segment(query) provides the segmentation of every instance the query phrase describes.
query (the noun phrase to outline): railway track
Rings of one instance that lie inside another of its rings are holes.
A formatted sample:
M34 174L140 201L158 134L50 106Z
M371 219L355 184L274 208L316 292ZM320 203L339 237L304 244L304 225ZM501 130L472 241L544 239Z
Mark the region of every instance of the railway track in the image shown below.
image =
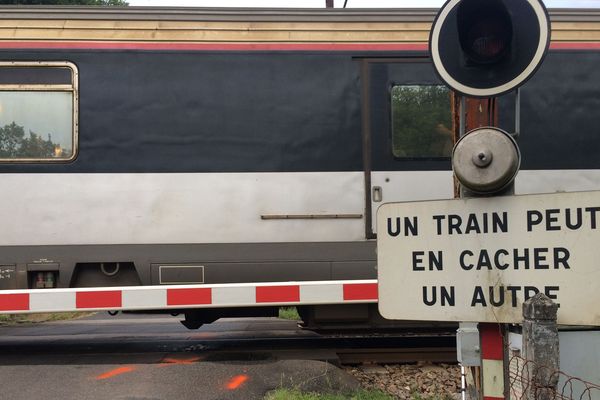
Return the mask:
M405 363L424 361L438 363L453 363L457 362L456 347L423 347L421 348L390 348L368 349L340 349L337 353L340 360L340 364L344 365L367 364L382 364Z
M429 335L425 334L413 335L329 335L306 338L289 338L251 339L247 341L237 341L234 346L241 346L237 349L253 350L259 351L268 349L275 352L292 350L319 353L334 353L337 358L337 363L344 365L360 364L393 363L403 363L423 361L452 363L457 361L456 356L456 343L454 333ZM212 346L215 351L231 351L231 343L224 342L222 343L212 343L206 350ZM336 362L336 360L328 359L327 361Z
M322 360L341 365L388 363L403 363L423 361L436 362L456 362L456 352L455 337L453 333L364 335L353 334L335 335L305 335L291 336L275 332L271 335L259 337L243 337L192 339L188 336L131 335L118 337L97 335L92 338L85 335L40 337L33 340L26 338L10 342L10 345L4 345L0 340L0 352L4 357L19 358L28 356L77 355L83 356L102 355L127 355L131 357L160 353L185 353L199 355L206 361L263 361L275 359L303 359Z
M136 316L125 315L108 318L100 314L83 319L56 323L15 326L5 326L0 329L0 364L25 364L36 361L41 357L53 362L63 356L73 359L82 358L84 362L105 359L117 361L152 363L177 352L184 357L190 356L207 361L271 361L275 359L300 359L328 361L340 365L387 363L405 363L421 361L440 362L456 362L455 330L451 327L416 328L368 333L357 330L330 330L318 332L298 328L296 322L268 318L252 320L240 319L221 320L198 331L182 330L177 318L165 316L142 315Z

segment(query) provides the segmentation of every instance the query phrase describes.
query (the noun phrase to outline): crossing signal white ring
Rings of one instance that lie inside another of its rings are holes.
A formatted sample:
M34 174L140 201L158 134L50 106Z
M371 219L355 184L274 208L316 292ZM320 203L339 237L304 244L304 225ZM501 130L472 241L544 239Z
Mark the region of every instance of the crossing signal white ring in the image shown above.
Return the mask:
M493 97L511 91L523 83L534 73L544 57L549 44L550 36L549 22L546 10L543 4L538 0L523 0L530 4L536 15L539 24L540 32L540 36L537 49L531 61L525 69L516 77L510 81L498 86L487 88L477 88L466 85L456 80L444 67L440 54L439 47L440 33L443 25L448 15L463 0L448 0L441 8L432 27L429 43L430 45L430 53L434 66L440 77L446 84L454 90L464 95L476 97Z

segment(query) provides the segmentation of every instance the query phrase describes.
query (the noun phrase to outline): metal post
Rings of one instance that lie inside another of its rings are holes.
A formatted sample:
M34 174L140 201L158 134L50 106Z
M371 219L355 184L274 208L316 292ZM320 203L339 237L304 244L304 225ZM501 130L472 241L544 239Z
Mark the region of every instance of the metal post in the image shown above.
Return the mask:
M482 385L483 399L488 400L501 400L505 398L504 360L504 332L503 325L492 323L481 323L479 326L481 341Z
M512 134L515 139L516 139L520 136L521 126L521 92L520 88L516 88L515 109L515 130L513 134Z
M459 114L459 137L465 136L466 132L466 99L463 95L460 99Z
M499 324L479 324L478 348L474 350L480 350L481 364L471 362L460 365L468 366L466 394L467 398L481 397L485 399L503 399L506 392L504 368L505 363L504 326ZM462 137L468 133L465 132L484 126L494 125L496 121L496 102L491 99L467 99L463 96L460 101L459 111L459 136ZM469 358L465 350L473 350L473 346L468 339L462 322L457 337L458 347L464 354L458 354L459 360ZM461 198L481 197L481 195L461 186L459 192ZM510 195L514 193L514 183L509 184L493 195Z

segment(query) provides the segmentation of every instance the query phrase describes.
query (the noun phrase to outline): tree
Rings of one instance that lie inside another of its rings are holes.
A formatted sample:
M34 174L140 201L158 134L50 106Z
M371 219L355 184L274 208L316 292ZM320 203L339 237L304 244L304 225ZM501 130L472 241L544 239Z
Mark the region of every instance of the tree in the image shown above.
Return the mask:
M51 141L50 137L46 140L42 139L42 137L30 131L30 137L23 139L19 152L18 156L21 158L52 158L54 154L55 144Z
M101 6L128 6L127 2L123 0L0 0L0 5L78 5Z
M1 128L0 129L0 158L15 158L19 156L19 151L24 138L24 127L17 125L14 121L10 124L8 124Z
M452 127L450 105L450 94L447 88L437 85L430 85L414 86L394 86L391 93L392 103L393 149L395 157L449 157L452 147Z
M14 121L0 128L0 159L28 158L39 159L47 159L57 157L66 157L70 156L60 145L52 142L50 133L47 140L43 139L41 135L35 133L30 130L29 137L25 137L25 130L23 126L17 125Z

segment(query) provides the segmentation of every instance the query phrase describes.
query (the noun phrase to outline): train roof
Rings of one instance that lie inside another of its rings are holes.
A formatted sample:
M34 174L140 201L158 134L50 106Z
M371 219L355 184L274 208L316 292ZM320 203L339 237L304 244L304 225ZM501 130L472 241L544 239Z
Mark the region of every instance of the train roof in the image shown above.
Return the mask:
M421 8L409 9L302 9L148 7L0 6L0 42L83 41L190 43L397 43L420 44L427 42L431 25L438 9ZM600 9L550 9L549 13L553 22L552 42L591 42L600 43Z
M349 9L335 8L331 9L321 8L316 9L304 8L210 8L188 7L106 7L84 6L0 6L0 19L81 19L92 20L96 19L117 20L160 20L183 21L283 21L306 22L364 22L368 21L379 22L432 22L438 9L434 8L370 9L353 8ZM559 8L548 10L552 21L591 22L600 21L600 9L586 9L582 8L574 9Z

